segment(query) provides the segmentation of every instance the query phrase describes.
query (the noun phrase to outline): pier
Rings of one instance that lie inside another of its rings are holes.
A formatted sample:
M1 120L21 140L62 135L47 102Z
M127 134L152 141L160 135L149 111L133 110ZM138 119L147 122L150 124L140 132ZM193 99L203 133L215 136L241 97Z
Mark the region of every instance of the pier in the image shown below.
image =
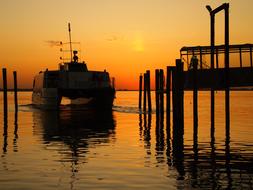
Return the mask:
M167 66L166 87L164 91L164 75L162 69L155 69L156 118L159 124L161 119L163 120L164 110L164 94L166 94L166 105L167 133L170 133L171 121L170 110L173 110L172 122L173 124L173 140L177 145L182 144L184 132L184 91L193 91L193 124L194 142L197 142L198 124L198 91L204 90L206 91L210 91L210 110L211 136L214 136L215 116L215 91L225 91L225 123L226 139L229 139L230 129L230 90L245 88L253 88L253 75L252 50L253 44L229 44L229 3L225 3L213 10L210 6L206 6L210 14L210 46L202 46L182 47L180 50L180 59L176 59L175 66ZM225 28L224 45L215 45L215 15L224 10L225 12ZM232 56L239 59L230 59L231 54ZM209 57L209 62L204 58ZM140 88L142 82L140 77ZM237 63L235 64L231 64L232 61ZM144 113L147 111L143 108ZM224 57L224 61L220 60ZM146 96L144 92L144 99Z

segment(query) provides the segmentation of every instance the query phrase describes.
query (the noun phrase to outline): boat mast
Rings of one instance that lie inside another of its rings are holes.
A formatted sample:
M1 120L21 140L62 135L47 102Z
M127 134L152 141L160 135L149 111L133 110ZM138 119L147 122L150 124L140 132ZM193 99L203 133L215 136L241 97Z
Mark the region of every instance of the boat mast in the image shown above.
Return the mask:
M70 47L70 51L71 61L69 62L72 62L72 48L71 35L71 30L70 23L68 23L69 39Z

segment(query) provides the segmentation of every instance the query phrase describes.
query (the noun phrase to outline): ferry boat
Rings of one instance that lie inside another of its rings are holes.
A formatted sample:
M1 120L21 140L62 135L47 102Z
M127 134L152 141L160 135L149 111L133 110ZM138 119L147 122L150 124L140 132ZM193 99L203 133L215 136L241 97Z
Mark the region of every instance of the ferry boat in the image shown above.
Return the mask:
M86 62L78 62L77 51L70 48L71 55L71 61L59 64L59 70L50 70L40 71L34 78L33 82L33 86L32 101L33 105L45 108L58 108L61 102L62 97L66 97L70 99L72 104L85 104L89 106L94 106L98 108L111 108L115 97L114 78L111 81L109 74L106 70L102 71L92 71L88 70ZM70 47L71 47L71 34L70 36ZM70 23L69 25L69 33L70 31ZM73 59L72 57L73 52Z

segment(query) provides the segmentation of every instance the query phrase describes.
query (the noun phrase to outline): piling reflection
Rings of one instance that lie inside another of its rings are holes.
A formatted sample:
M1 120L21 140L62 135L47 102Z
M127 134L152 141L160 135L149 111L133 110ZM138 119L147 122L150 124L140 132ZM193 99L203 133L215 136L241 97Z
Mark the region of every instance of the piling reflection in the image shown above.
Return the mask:
M151 127L151 122L152 116L149 112L148 116L147 114L143 114L144 118L144 131L143 133L145 145L145 149L147 150L147 154L150 155L151 153L151 133L150 135Z
M156 152L156 157L157 163L163 163L165 159L164 156L165 145L164 138L165 140L164 130L163 113L162 111L161 116L161 118L157 117L156 124L156 144L155 148Z
M100 144L104 143L108 143L112 140L114 140L115 128L115 122L112 111L90 110L70 109L65 110L55 111L44 111L38 110L33 113L34 127L34 134L42 136L42 139L47 146L51 146L51 149L57 150L59 154L63 157L60 161L66 161L76 165L80 162L86 162L85 158L89 148L93 148ZM68 147L63 149L61 145L62 143Z
M3 135L3 149L2 147L4 155L6 152L7 154L8 139L8 119L7 114L4 113L4 124L3 128L4 126Z
M13 151L16 152L18 151L18 112L16 108L15 112L14 121L14 130L13 145Z
M252 179L253 181L253 156L252 151L242 151L239 147L231 145L230 130L225 131L226 136L223 142L217 143L215 138L214 129L211 130L210 140L204 142L199 140L198 133L198 125L193 126L193 135L192 144L184 140L184 131L182 130L182 126L177 125L173 125L172 136L169 130L164 130L163 122L160 119L156 121L156 125L154 129L155 135L155 144L152 146L151 135L151 128L149 116L145 114L139 116L140 120L139 125L143 124L143 127L140 126L140 134L143 134L143 140L145 143L145 149L148 153L152 152L152 147L154 147L155 155L154 155L157 162L157 167L163 167L165 163L168 165L168 177L174 176L171 170L176 171L176 178L178 182L177 184L179 189L183 187L187 189L195 188L212 189L239 189L244 188L249 189L253 188ZM150 153L147 159L150 159Z

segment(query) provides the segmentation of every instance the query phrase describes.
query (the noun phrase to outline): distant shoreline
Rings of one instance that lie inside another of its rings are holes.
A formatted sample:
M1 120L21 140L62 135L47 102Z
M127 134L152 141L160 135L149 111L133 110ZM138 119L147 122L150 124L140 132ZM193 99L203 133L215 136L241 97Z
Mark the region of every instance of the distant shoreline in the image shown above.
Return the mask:
M253 91L253 88L231 88L230 91ZM19 89L16 91L21 92L31 92L34 90L32 89ZM119 89L115 91L140 91L138 90L133 90L123 89ZM210 91L210 89L200 89L197 91ZM9 89L6 91L11 92L15 91L13 90L15 89ZM187 90L183 90L186 91L193 91L191 90L185 89ZM0 89L0 92L3 92L3 89ZM214 90L217 91L225 91L223 90ZM164 90L164 94L166 91L167 90ZM154 91L156 90L152 90L150 91Z

